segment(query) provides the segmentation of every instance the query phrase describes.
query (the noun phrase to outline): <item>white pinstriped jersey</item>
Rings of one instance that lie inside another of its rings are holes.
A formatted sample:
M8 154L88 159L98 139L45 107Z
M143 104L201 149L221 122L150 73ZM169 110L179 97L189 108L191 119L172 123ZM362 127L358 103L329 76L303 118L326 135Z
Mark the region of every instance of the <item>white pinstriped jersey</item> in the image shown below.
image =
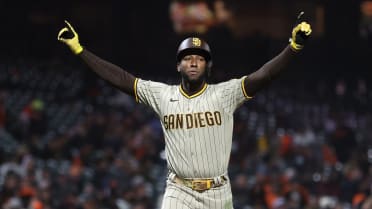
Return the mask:
M135 87L136 100L149 106L156 112L160 119L164 134L166 147L165 148L167 161L169 169L179 176L185 178L207 178L219 176L227 173L228 164L231 150L233 129L233 113L243 102L249 99L245 91L243 83L245 77L238 79L234 79L216 84L207 84L196 94L189 96L183 91L180 85L169 85L162 83L137 79L136 78Z

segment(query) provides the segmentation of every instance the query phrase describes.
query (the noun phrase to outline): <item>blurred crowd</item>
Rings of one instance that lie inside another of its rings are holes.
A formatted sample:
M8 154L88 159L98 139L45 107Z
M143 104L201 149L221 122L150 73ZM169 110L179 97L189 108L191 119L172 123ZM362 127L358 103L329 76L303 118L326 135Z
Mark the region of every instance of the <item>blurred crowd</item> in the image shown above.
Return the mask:
M147 107L135 103L134 99L116 90L100 79L92 77L92 73L80 65L63 63L55 59L42 64L19 59L14 64L1 64L0 87L0 204L3 209L148 209L160 207L167 171L164 153L164 142L161 127L155 114ZM234 198L234 209L372 209L372 151L371 147L372 129L372 94L369 78L336 78L332 80L279 80L237 110L235 116L233 144L229 170ZM177 78L155 78L159 81L177 84Z

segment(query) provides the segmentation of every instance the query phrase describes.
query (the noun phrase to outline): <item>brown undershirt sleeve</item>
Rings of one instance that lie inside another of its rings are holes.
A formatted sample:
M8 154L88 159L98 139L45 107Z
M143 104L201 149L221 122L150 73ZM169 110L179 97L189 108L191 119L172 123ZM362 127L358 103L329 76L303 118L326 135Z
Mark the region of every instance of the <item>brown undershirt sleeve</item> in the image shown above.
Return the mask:
M281 53L265 64L258 70L250 74L245 78L244 85L246 92L247 96L253 97L257 92L270 84L273 79L274 79L284 71L289 63L295 56L297 52L295 52L289 47L291 46L287 46Z
M112 85L125 93L130 95L135 96L134 89L135 77L131 74L119 67L111 63L100 58L92 53L85 48L82 53L79 55L88 66L92 70L97 74L103 79L108 82Z

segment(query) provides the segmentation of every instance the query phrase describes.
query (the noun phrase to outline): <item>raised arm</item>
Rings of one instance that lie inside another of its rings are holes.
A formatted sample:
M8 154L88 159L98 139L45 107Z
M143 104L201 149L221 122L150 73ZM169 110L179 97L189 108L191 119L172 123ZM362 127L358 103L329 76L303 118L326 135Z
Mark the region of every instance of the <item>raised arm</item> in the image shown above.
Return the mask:
M248 75L244 81L244 85L247 95L252 97L260 90L270 84L272 80L276 78L280 73L282 73L290 62L296 55L299 51L303 49L306 40L310 35L312 31L310 26L307 22L302 22L293 28L290 43L281 53L265 64L258 70Z
M128 94L134 96L134 89L135 77L131 74L119 67L111 63L100 58L81 46L79 42L79 38L78 35L72 26L66 20L65 22L67 26L59 31L57 39L62 42L66 44L71 50L75 54L81 57L83 60L89 67L92 70L102 78L108 82L115 87Z

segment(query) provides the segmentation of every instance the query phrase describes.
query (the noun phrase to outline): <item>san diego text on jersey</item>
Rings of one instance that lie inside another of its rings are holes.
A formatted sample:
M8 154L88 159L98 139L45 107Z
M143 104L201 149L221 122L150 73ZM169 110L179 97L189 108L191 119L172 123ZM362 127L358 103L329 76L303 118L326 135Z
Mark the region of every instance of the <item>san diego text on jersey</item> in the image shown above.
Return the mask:
M212 112L208 111L206 112L201 112L182 114L173 114L165 115L163 118L164 128L168 130L169 129L185 129L183 128L189 129L202 127L219 125L220 126L222 122L221 119L221 112L217 111Z

